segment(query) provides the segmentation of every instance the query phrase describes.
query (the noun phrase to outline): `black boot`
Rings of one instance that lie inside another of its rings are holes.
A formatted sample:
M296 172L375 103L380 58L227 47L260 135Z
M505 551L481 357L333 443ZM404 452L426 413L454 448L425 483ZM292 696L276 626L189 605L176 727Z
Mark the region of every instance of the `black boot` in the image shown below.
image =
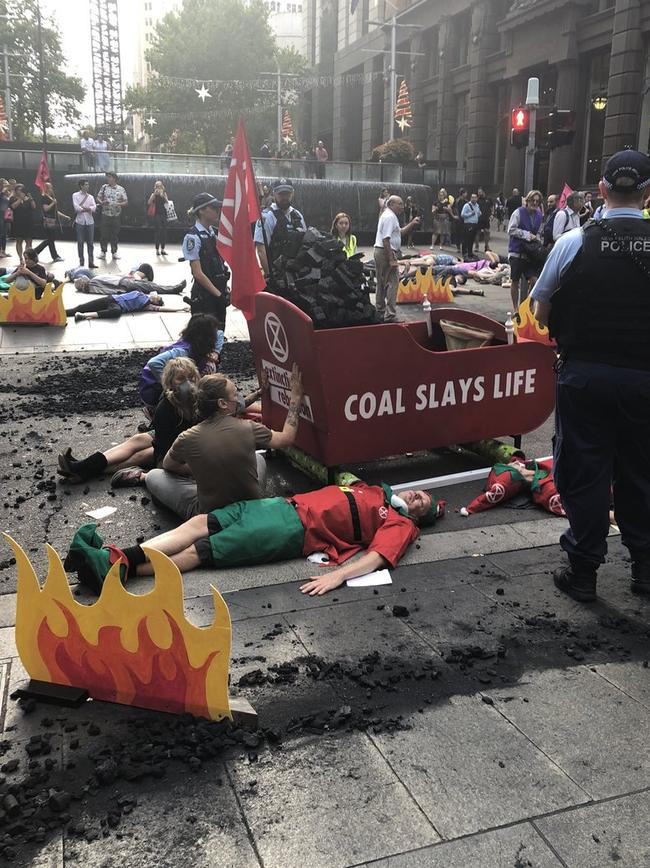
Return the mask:
M633 593L650 595L650 556L644 555L645 556L633 557L632 564L632 576L631 589Z
M569 558L569 565L555 571L553 577L556 587L561 591L576 600L582 602L591 602L596 600L597 568L587 562Z

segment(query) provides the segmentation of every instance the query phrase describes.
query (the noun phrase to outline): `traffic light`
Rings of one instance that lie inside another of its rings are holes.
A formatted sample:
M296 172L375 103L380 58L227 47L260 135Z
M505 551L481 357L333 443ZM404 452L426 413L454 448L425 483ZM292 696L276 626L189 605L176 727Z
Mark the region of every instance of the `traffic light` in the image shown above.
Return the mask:
M551 150L571 143L575 135L576 112L572 110L566 110L554 109L549 113L548 120L548 145Z
M511 121L511 131L510 142L512 146L519 149L524 148L528 145L529 139L529 135L530 115L528 110L522 107L519 107L512 110Z

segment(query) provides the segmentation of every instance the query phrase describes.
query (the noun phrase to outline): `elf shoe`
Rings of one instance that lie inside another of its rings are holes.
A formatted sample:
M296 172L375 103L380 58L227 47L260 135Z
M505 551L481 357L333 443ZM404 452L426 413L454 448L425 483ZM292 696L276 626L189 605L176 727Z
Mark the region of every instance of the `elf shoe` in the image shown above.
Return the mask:
M76 533L64 562L64 569L69 572L76 572L80 583L84 584L99 595L102 589L106 576L115 562L120 560L120 579L125 582L128 569L128 563L123 553L114 546L104 547L102 539L96 532L96 524L90 523L80 527Z

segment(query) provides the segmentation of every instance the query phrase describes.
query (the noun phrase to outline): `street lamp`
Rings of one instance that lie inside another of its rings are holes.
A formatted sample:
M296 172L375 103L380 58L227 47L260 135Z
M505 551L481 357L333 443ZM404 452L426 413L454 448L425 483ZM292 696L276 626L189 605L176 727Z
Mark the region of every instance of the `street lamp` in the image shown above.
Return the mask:
M608 100L606 95L597 95L592 98L591 104L594 110L601 111L605 109L607 105Z

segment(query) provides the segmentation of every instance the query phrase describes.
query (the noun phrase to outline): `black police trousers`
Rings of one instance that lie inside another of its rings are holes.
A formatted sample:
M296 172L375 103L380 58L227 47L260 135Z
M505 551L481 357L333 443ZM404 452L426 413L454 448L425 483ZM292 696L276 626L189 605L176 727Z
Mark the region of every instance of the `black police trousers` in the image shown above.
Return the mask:
M561 537L560 544L575 565L594 568L603 562L606 552L612 484L616 520L621 532L623 544L628 548L634 560L650 558L650 372L568 359L560 365L557 378L556 431L554 450L554 467L555 481L571 527Z

